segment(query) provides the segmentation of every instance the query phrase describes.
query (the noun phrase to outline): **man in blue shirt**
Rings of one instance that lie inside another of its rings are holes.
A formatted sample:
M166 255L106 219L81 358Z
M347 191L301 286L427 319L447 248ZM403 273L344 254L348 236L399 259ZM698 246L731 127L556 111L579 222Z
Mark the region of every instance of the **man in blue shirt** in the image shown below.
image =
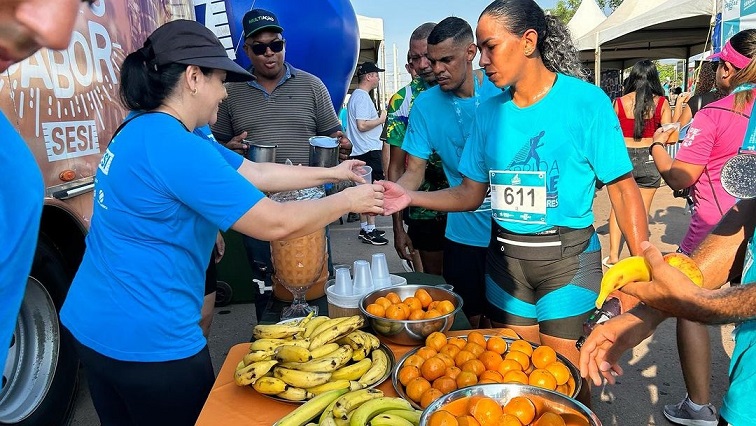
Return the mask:
M428 36L428 56L438 85L427 90L415 101L402 147L408 154L407 169L397 183L411 190L418 189L423 179L429 158L434 152L440 156L445 175L452 186L460 185L463 180L458 168L464 146L468 143L475 115L479 104L501 92L484 75L480 70L473 71L472 62L476 53L472 30L469 24L461 18L449 17L438 23ZM490 201L486 201L475 212L453 212L448 214L445 235L443 274L446 281L453 285L464 301L463 309L473 325L477 326L484 309L485 293L485 267L486 251L490 241L491 223Z

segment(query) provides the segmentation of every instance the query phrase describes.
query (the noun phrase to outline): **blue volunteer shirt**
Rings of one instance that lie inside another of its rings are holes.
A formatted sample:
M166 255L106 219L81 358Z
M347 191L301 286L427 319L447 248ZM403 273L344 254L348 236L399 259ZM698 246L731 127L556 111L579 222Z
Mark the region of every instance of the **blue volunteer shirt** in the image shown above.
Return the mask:
M461 174L475 181L490 183L492 213L496 223L510 232L521 234L541 232L556 226L584 228L593 224L592 206L597 178L603 182L609 182L631 171L632 165L629 159L617 117L608 98L600 88L575 78L559 74L555 84L544 98L529 107L519 108L512 100L508 90L484 103L479 108L470 142L466 145L459 168Z
M201 138L187 131L180 122L167 114L149 113L136 118L125 126L108 147L100 163L95 180L94 209L85 253L61 312L61 321L81 343L106 356L125 361L158 362L185 358L196 354L207 344L198 323L203 300L205 272L218 229L226 230L265 196L237 172L244 159L213 141Z
M10 179L0 186L0 233L2 240L0 248L0 363L5 363L8 351L34 257L44 197L44 186L43 179L34 157L23 140L5 116L0 113L0 133L2 140L0 151L0 168Z
M408 154L427 161L433 152L437 152L441 159L444 172L451 186L459 186L464 178L458 169L463 150L469 141L477 109L487 100L502 92L483 75L482 84L478 84L479 73L475 71L475 96L468 98L459 98L452 93L442 91L438 85L423 92L415 101L409 119L409 126L402 147ZM489 245L491 234L491 222L490 199L487 197L483 204L475 212L451 212L447 214L446 237L458 243L471 246L485 247Z

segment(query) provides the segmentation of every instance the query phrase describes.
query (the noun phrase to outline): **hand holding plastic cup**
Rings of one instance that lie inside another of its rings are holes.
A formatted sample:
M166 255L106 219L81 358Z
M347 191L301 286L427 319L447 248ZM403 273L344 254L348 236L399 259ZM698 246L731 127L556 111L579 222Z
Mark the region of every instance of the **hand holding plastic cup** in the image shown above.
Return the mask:
M364 179L366 184L371 184L372 182L372 167L365 165L354 169L355 173L359 175Z
M371 273L372 275L373 288L378 289L391 286L391 278L389 273L385 253L376 253L372 255Z

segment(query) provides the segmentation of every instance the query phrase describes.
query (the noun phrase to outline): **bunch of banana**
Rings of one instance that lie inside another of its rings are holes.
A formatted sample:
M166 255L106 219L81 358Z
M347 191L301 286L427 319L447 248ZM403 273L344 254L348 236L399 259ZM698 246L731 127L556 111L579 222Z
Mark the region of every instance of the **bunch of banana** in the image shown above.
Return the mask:
M609 269L604 275L601 282L600 291L596 303L597 308L601 307L609 294L629 283L634 282L649 281L651 278L650 269L643 256L632 256L621 260ZM703 285L703 274L692 259L685 255L680 253L671 253L664 256L664 261L682 272L694 283L700 287Z
M385 352L379 350L371 352L372 364L368 370L362 375L358 381L361 384L365 387L371 386L384 376L390 367L388 357Z
M331 319L318 326L309 337L310 344L308 349L312 350L329 343L334 342L343 336L364 326L364 318L360 315L356 315L351 317Z
M303 426L319 415L336 399L348 391L343 389L341 390L335 390L323 393L314 397L275 423L274 426Z
M355 361L359 361L367 357L372 350L377 349L380 345L379 339L375 336L369 333L364 332L360 330L356 330L336 341L341 344L349 344L354 351L352 359Z
M254 384L259 379L267 374L279 361L274 360L268 361L260 361L241 367L237 366L234 377L237 385L242 386Z

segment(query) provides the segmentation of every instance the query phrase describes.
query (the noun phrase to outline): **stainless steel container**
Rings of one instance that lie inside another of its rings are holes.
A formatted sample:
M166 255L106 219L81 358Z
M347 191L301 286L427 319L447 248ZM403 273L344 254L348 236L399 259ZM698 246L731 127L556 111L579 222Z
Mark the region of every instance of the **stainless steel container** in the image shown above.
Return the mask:
M317 136L309 138L310 147L309 148L309 166L318 167L333 167L339 164L339 144L338 139L325 136Z
M254 142L248 140L244 140L244 143L248 145L249 149L248 152L247 157L250 161L257 162L276 162L276 151L277 145Z

